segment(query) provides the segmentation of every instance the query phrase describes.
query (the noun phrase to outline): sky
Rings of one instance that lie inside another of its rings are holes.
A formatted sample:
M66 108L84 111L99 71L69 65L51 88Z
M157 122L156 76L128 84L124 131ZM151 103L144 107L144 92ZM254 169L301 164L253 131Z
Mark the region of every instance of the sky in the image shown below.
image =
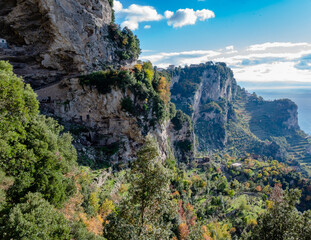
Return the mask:
M216 61L226 62L233 71L237 80L241 82L263 82L286 83L301 82L298 86L311 84L311 0L165 0L114 0L114 7L116 14L116 22L131 29L140 39L142 51L141 60L149 60L158 67L166 67L171 64L181 66L211 61Z

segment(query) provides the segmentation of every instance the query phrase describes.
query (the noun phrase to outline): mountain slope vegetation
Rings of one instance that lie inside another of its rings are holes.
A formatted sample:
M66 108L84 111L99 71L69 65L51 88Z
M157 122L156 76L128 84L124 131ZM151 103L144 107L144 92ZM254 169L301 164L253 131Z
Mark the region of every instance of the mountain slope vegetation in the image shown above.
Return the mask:
M39 115L38 102L32 89L12 72L12 67L6 62L0 61L0 94L1 105L0 109L1 151L0 192L1 205L0 234L2 239L145 239L262 239L291 239L295 237L302 239L309 239L311 215L309 210L311 197L310 182L304 179L295 170L283 163L249 155L244 158L232 157L228 155L214 155L209 158L204 157L187 164L161 160L157 141L149 135L144 145L137 153L137 157L128 169L114 171L110 168L94 170L78 165L76 152L72 145L72 138L55 120ZM183 124L183 116L180 121L175 120L175 127L180 128ZM281 223L289 227L281 231L275 231L282 228Z

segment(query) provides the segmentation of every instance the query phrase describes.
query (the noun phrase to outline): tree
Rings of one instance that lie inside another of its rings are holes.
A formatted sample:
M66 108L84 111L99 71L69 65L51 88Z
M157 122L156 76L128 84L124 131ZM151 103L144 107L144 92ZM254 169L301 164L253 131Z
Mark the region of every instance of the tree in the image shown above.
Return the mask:
M169 83L166 79L165 77L161 77L159 81L159 84L157 89L159 93L161 98L165 103L166 105L170 100L170 92Z
M257 219L258 225L254 229L249 239L256 240L286 240L293 239L306 240L310 239L311 233L311 212L306 212L303 214L297 210L295 206L299 203L299 199L301 195L299 190L295 189L288 190L280 195L280 188L277 186L272 194L273 198L273 205L263 214Z
M128 177L128 181L130 185L128 195L125 200L121 203L119 209L116 210L117 214L112 214L108 219L110 222L106 227L104 236L110 240L119 239L135 239L139 240L148 239L167 239L170 235L170 230L169 217L173 209L171 202L169 200L170 195L169 186L169 170L162 165L157 144L155 142L150 136L148 136L145 144L140 150L137 155L137 159L133 164L132 168Z
M73 189L73 185L71 180L65 176L72 168L76 163L76 152L72 145L72 137L66 133L61 135L63 128L55 120L39 115L38 102L35 94L29 85L24 84L23 80L15 75L11 66L8 62L0 61L0 167L7 176L14 178L14 183L7 191L7 197L12 202L19 203L28 192L39 192L43 194L43 197L56 206L60 206L66 199Z
M68 240L72 238L70 232L71 231L68 223L64 216L60 213L51 205L47 201L43 199L41 194L37 193L29 193L23 202L18 204L10 210L8 214L4 220L3 227L0 228L0 235L2 240L11 239L36 240L44 240L48 239L53 240Z

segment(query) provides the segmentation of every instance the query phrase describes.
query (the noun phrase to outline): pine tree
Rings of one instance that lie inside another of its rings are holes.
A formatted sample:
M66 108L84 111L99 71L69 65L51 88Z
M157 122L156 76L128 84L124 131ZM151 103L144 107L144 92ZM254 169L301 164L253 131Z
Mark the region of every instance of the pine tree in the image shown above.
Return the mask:
M169 239L170 233L170 225L168 220L174 209L172 204L169 199L170 195L169 186L170 182L169 177L169 170L162 165L157 144L155 142L151 137L147 137L146 143L140 150L137 155L137 159L133 164L132 168L128 177L128 181L130 185L128 195L125 200L121 203L120 207L116 214L110 217L110 222L105 230L105 237L109 239L135 239L139 240L148 239Z

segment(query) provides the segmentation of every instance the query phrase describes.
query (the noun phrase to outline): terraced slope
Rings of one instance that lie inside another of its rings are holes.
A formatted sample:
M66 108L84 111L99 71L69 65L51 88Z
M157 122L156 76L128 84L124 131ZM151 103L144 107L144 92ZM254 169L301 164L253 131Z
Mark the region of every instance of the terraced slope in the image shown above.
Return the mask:
M226 150L230 150L234 149L239 151L240 153L244 151L248 153L270 156L276 159L286 162L300 171L306 176L311 177L311 138L300 129L297 122L297 106L289 100L285 99L274 101L265 101L260 97L248 94L240 89L240 92L234 101L234 106L236 117L236 121L230 121L227 126L228 134L228 145Z

